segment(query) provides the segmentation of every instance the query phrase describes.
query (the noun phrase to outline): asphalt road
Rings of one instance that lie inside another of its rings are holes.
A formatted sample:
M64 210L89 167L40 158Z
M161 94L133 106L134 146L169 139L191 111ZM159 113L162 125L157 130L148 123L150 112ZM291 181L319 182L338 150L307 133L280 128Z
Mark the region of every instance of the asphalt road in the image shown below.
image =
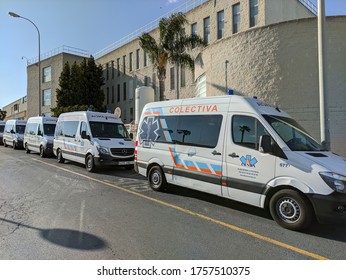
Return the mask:
M203 260L207 259L222 260L282 260L325 259L346 260L346 225L323 225L315 224L305 232L293 232L280 227L263 210L229 200L170 185L166 192L154 192L148 186L146 179L132 171L111 168L96 173L88 173L83 166L67 161L63 164L58 164L55 158L40 158L38 154L26 154L24 150L14 150L0 146L0 259L19 260L39 259L62 260L108 260L112 259L169 260Z

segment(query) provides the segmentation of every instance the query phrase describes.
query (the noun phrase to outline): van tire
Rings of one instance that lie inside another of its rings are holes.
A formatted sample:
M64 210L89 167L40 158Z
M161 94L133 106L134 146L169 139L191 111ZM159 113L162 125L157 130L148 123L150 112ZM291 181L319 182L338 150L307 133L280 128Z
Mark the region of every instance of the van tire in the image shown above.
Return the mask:
M59 148L57 151L57 159L58 163L64 163L65 159L63 157L62 152Z
M4 146L4 147L8 147L7 143L6 145L6 140L3 140Z
M85 161L86 170L89 172L94 172L96 170L96 166L95 165L93 156L90 154L88 154Z
M166 179L164 174L162 170L159 166L155 165L150 169L148 174L149 174L148 178L149 184L152 189L156 191L163 191L167 183L166 184Z
M40 146L40 157L43 158L45 157L45 154L43 146Z
M26 142L25 147L26 153L29 154L31 152L29 148L28 147L27 143Z
M288 229L297 231L302 230L306 228L312 223L313 217L313 210L311 205L309 201L299 192L295 190L287 189L283 189L274 194L271 199L269 203L269 207L272 218L281 226Z

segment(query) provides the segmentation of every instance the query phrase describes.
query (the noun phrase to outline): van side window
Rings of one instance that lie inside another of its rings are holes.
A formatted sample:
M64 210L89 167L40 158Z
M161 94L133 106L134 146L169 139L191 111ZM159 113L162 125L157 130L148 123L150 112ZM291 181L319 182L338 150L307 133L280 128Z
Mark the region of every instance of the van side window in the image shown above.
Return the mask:
M179 117L179 119L175 136L176 136L175 141L178 144L206 147L210 148L214 148L217 146L222 120L222 115L196 115L192 116L183 116Z
M232 138L234 143L245 147L258 150L259 146L259 142L260 136L265 135L269 135L263 125L256 119L252 117L246 116L233 116L232 121Z
M28 124L27 125L26 130L26 134L32 135L36 135L37 128L38 124L36 123L30 123Z
M74 138L76 135L79 123L79 121L63 121L63 122L59 124L62 126L58 127L61 129L61 134L59 135L62 135L66 137L69 137Z

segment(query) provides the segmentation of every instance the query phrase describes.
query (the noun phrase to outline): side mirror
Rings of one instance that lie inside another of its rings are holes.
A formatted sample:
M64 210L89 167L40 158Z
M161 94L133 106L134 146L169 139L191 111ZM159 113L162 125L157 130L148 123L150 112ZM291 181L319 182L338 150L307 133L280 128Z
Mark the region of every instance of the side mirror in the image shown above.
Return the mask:
M132 140L134 139L134 136L132 132L129 134L129 135Z
M10 132L12 133L10 134L15 134L14 130L12 128Z
M265 153L272 153L273 148L272 150L271 140L271 136L267 135L263 135L260 137L259 150L260 152Z
M39 136L43 136L42 131L39 130L38 133Z
M82 131L81 135L82 139L86 139L90 140L90 136L86 134L86 131Z

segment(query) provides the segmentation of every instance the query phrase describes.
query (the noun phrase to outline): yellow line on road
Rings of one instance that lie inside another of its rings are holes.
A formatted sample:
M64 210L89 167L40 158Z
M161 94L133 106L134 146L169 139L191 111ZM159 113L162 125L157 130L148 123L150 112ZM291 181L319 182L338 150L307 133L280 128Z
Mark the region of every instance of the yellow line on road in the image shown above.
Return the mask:
M281 247L318 260L329 260L321 255L315 254L310 252L296 247L256 233L215 219L172 204L162 201L122 187L116 185L111 183L107 182L85 175L69 170L65 168L61 167L33 158L33 160L37 161L42 163L79 176L93 181L98 183L112 187L117 189L134 195L168 207L185 213L222 226L230 229L253 237L267 242Z

